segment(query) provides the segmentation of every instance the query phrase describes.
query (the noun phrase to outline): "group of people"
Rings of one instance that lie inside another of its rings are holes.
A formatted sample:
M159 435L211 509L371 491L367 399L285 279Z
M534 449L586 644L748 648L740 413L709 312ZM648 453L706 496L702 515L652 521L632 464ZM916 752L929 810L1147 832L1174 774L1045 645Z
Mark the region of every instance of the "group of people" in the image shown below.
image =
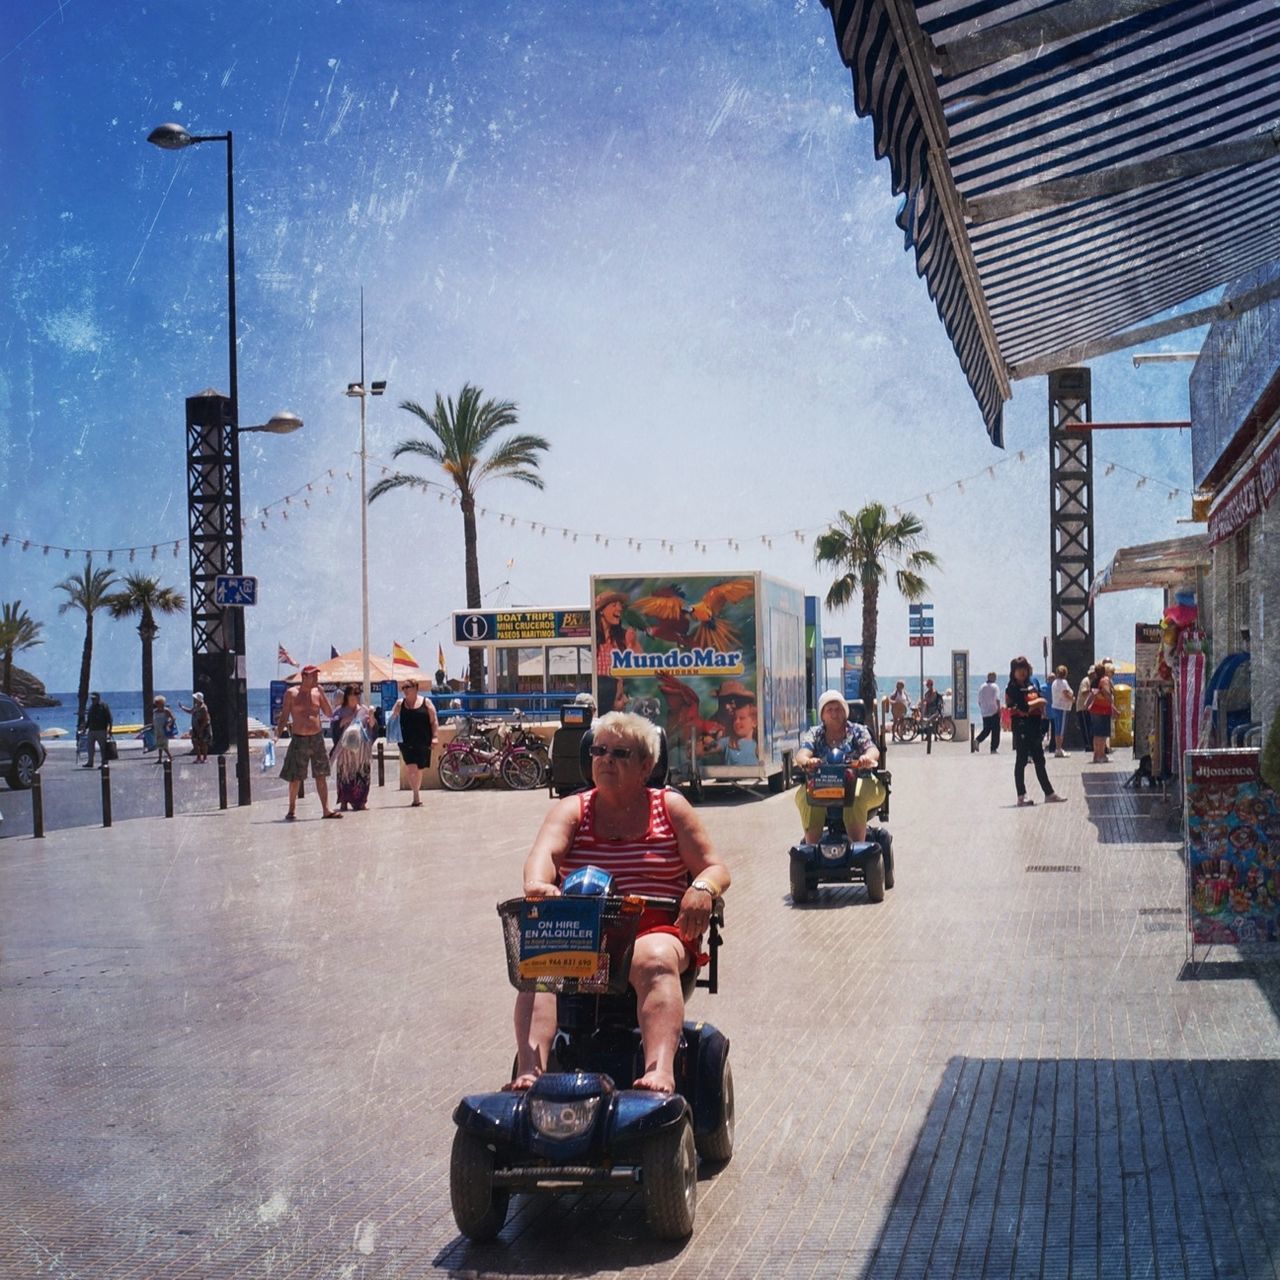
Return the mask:
M302 668L299 685L287 690L276 727L278 733L290 732L289 743L279 776L290 784L286 821L296 821L297 800L308 772L314 780L324 819L339 819L344 812L366 810L371 782L372 746L381 728L376 710L360 703L360 688L351 683L344 688L340 704L334 709L318 681L319 669L312 664ZM400 696L388 717L387 737L398 744L411 792L411 807L421 807L420 791L423 771L430 768L432 747L438 740L438 718L431 700L421 695L418 680L411 678L401 683ZM331 772L337 781L337 808L330 807L328 781ZM328 722L328 740L323 729Z
M95 757L100 755L103 765L108 762L114 724L111 708L102 698L100 692L91 692L84 725L88 761L82 768L96 768ZM179 702L179 709L191 715L190 738L196 763L206 763L212 743L212 719L203 694L197 690L190 707ZM156 695L152 701L151 730L157 755L156 764L172 759L170 740L178 734L176 720L163 695Z
M1047 802L1060 802L1063 798L1054 792L1045 768L1045 732L1047 727L1049 748L1058 759L1067 756L1064 746L1068 717L1075 712L1083 739L1092 746L1092 763L1105 763L1110 756L1109 743L1114 706L1113 665L1109 658L1094 665L1073 690L1065 665L1057 668L1046 698L1044 689L1033 679L1030 661L1022 655L1012 661L1009 680L1002 694L993 670L978 691L977 703L984 727L975 740L975 747L990 739L990 753L999 751L1002 709L1009 710L1015 750L1015 788L1020 806L1034 803L1026 794L1024 779L1026 764L1032 763Z

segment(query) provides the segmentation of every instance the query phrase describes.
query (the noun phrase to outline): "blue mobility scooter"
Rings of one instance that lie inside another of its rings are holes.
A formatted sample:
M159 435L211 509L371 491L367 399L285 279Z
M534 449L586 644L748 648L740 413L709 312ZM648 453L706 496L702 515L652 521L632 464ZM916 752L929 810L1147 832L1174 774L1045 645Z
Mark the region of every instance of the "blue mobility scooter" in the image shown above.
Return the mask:
M616 895L607 873L589 867L565 879L562 897L535 901L517 898L499 904L511 983L518 989L555 993L558 1029L547 1070L529 1090L469 1094L457 1105L450 1175L451 1202L458 1230L475 1242L494 1238L504 1225L512 1191L640 1188L649 1229L660 1238L680 1239L692 1234L696 1209L698 1159L727 1162L733 1151L734 1103L728 1039L710 1023L685 1021L675 1063L676 1093L664 1094L626 1087L645 1070L634 994L628 983L631 956L642 913L660 911L673 923L679 911L678 900ZM723 903L715 900L707 941L710 960L702 978L691 967L681 979L686 1001L696 986L717 992ZM585 760L591 739L587 734L581 754Z
M802 841L790 848L790 885L793 904L809 903L822 883L865 883L868 901L879 904L894 881L892 835L882 827L868 826L866 842L851 842L844 823L842 808L851 803L858 778L875 777L884 785L885 799L876 811L882 819L888 817L891 776L887 770L855 768L849 751L843 746L829 749L804 782L811 805L826 807L825 825L816 845Z

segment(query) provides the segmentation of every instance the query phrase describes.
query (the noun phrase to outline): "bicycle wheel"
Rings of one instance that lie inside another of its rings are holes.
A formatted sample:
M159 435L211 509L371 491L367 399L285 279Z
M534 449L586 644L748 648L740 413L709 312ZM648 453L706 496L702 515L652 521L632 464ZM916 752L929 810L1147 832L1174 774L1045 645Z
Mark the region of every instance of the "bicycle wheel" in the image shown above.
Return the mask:
M917 720L912 716L909 715L903 718L897 731L900 740L904 742L911 742L917 735L919 728Z
M947 716L943 716L938 719L935 728L935 734L940 741L951 741L955 739L956 727L953 719Z
M513 790L529 790L538 787L542 780L542 769L540 763L530 754L521 750L507 754L503 759L500 768L500 775L505 784Z
M442 786L453 791L462 791L472 788L477 782L480 763L476 756L469 749L447 750L440 760L439 775Z

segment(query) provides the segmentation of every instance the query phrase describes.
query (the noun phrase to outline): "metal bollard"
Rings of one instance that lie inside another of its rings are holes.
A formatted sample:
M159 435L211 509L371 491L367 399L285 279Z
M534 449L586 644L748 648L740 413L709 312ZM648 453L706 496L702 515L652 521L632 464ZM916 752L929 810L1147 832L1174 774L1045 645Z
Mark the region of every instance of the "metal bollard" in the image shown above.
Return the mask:
M172 760L166 756L163 762L163 784L165 817L171 819L174 815L173 782L173 771Z
M970 721L970 747L971 753L976 753L978 750L976 739L977 736L976 725Z
M378 785L380 788L385 786L384 740L379 739L377 745L377 771Z
M109 828L112 824L112 816L110 782L110 765L104 761L100 771L102 803L103 828Z
M44 818L42 784L41 774L38 770L34 776L32 784L32 804L33 838L39 839L44 837Z
M924 734L926 743L926 754L931 755L933 735L930 729L926 726Z
M219 810L226 810L228 806L226 759L224 755L218 755L218 776Z

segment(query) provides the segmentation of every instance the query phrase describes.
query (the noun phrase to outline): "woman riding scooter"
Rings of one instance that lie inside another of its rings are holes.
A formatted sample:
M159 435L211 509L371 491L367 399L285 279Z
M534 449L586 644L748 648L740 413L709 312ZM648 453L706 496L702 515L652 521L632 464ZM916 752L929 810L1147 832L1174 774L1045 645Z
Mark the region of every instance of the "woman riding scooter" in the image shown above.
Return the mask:
M730 871L714 856L708 835L688 802L676 791L645 786L660 749L658 731L651 722L635 714L612 712L596 721L591 749L593 789L561 800L547 815L524 866L525 898L558 897L562 876L591 864L612 875L616 893L680 899L680 912L674 925L642 920L630 967L630 981L635 993L646 1069L631 1087L667 1093L675 1090L674 1061L685 1014L680 974L698 962L698 942L709 923L713 903L730 885ZM543 993L520 992L516 1000L517 1073L511 1088L528 1089L545 1070L556 1027L556 997Z
M803 735L794 759L794 766L811 773L831 748L843 746L858 757L851 767L873 768L879 765L880 754L866 727L850 720L848 704L840 692L829 690L821 695L818 705L820 724ZM877 778L865 777L858 780L853 802L843 810L844 823L850 839L855 842L866 841L868 815L885 801L884 785ZM810 803L804 787L796 790L796 802L803 824L805 841L813 845L820 839L825 819L825 809Z

